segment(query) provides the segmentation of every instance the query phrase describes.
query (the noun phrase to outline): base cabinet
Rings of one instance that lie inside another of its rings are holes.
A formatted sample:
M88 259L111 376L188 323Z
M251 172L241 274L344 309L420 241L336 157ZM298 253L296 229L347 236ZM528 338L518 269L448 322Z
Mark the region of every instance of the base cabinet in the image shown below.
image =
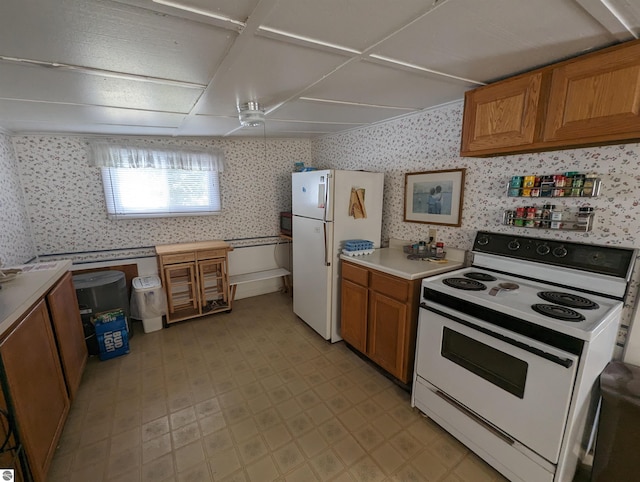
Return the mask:
M88 355L76 293L73 283L71 273L67 272L47 294L46 300L50 315L69 397L73 401L78 390L87 360Z
M167 319L168 324L175 322L224 311L230 311L230 291L228 273L228 254L233 248L223 241L207 241L203 242L156 246L159 270L166 293L168 306Z
M3 384L10 411L13 415L19 438L25 452L31 474L35 482L44 482L50 465L68 413L70 404L60 363L46 302L42 299L33 309L20 320L0 342L0 355L3 371Z
M341 335L348 344L367 356L374 362L402 382L409 383L412 377L417 325L417 309L421 280L407 280L386 274L376 270L366 268L347 261L342 261L341 302Z

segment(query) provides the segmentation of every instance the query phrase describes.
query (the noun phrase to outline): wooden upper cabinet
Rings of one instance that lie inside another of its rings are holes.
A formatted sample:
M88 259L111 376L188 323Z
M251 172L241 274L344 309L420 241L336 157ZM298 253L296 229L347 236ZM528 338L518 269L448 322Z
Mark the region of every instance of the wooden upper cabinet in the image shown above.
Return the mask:
M580 61L571 62L553 69L549 104L544 133L544 141L556 141L561 140L594 143L638 139L640 135L640 43L635 43L627 47L615 50L599 55L592 55Z
M640 39L594 52L473 90L466 93L462 132L461 155L477 157L528 152L535 152L628 142L640 140Z
M464 117L462 135L461 156L488 154L510 147L524 147L532 145L536 139L542 117L540 110L544 107L543 88L543 72L527 74L495 84L468 91L465 95Z

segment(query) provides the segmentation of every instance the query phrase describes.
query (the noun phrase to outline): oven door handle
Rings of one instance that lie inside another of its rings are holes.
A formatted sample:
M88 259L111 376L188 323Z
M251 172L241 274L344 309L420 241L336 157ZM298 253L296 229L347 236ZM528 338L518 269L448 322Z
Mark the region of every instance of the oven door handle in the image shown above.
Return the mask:
M564 358L558 356L544 351L508 337L476 325L460 318L454 316L427 305L424 302L420 303L420 308L430 311L458 323L497 339L516 347L569 369L573 364L573 360Z

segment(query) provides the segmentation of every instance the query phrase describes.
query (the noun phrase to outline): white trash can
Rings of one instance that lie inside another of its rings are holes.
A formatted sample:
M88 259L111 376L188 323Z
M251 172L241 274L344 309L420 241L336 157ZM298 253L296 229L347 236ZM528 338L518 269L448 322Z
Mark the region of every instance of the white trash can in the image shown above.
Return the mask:
M160 278L156 275L151 276L141 277L134 278L132 282L131 313L131 318L142 320L144 332L147 333L163 329L162 316L166 314L166 299Z

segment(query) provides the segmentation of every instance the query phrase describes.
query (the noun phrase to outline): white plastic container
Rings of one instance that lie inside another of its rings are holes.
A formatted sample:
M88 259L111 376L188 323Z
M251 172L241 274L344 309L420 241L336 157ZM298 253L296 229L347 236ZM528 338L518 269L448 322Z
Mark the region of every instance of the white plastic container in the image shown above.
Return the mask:
M163 328L162 316L166 314L166 297L159 277L155 275L144 277L137 277L132 280L131 318L142 320L144 332L148 333L159 330Z

